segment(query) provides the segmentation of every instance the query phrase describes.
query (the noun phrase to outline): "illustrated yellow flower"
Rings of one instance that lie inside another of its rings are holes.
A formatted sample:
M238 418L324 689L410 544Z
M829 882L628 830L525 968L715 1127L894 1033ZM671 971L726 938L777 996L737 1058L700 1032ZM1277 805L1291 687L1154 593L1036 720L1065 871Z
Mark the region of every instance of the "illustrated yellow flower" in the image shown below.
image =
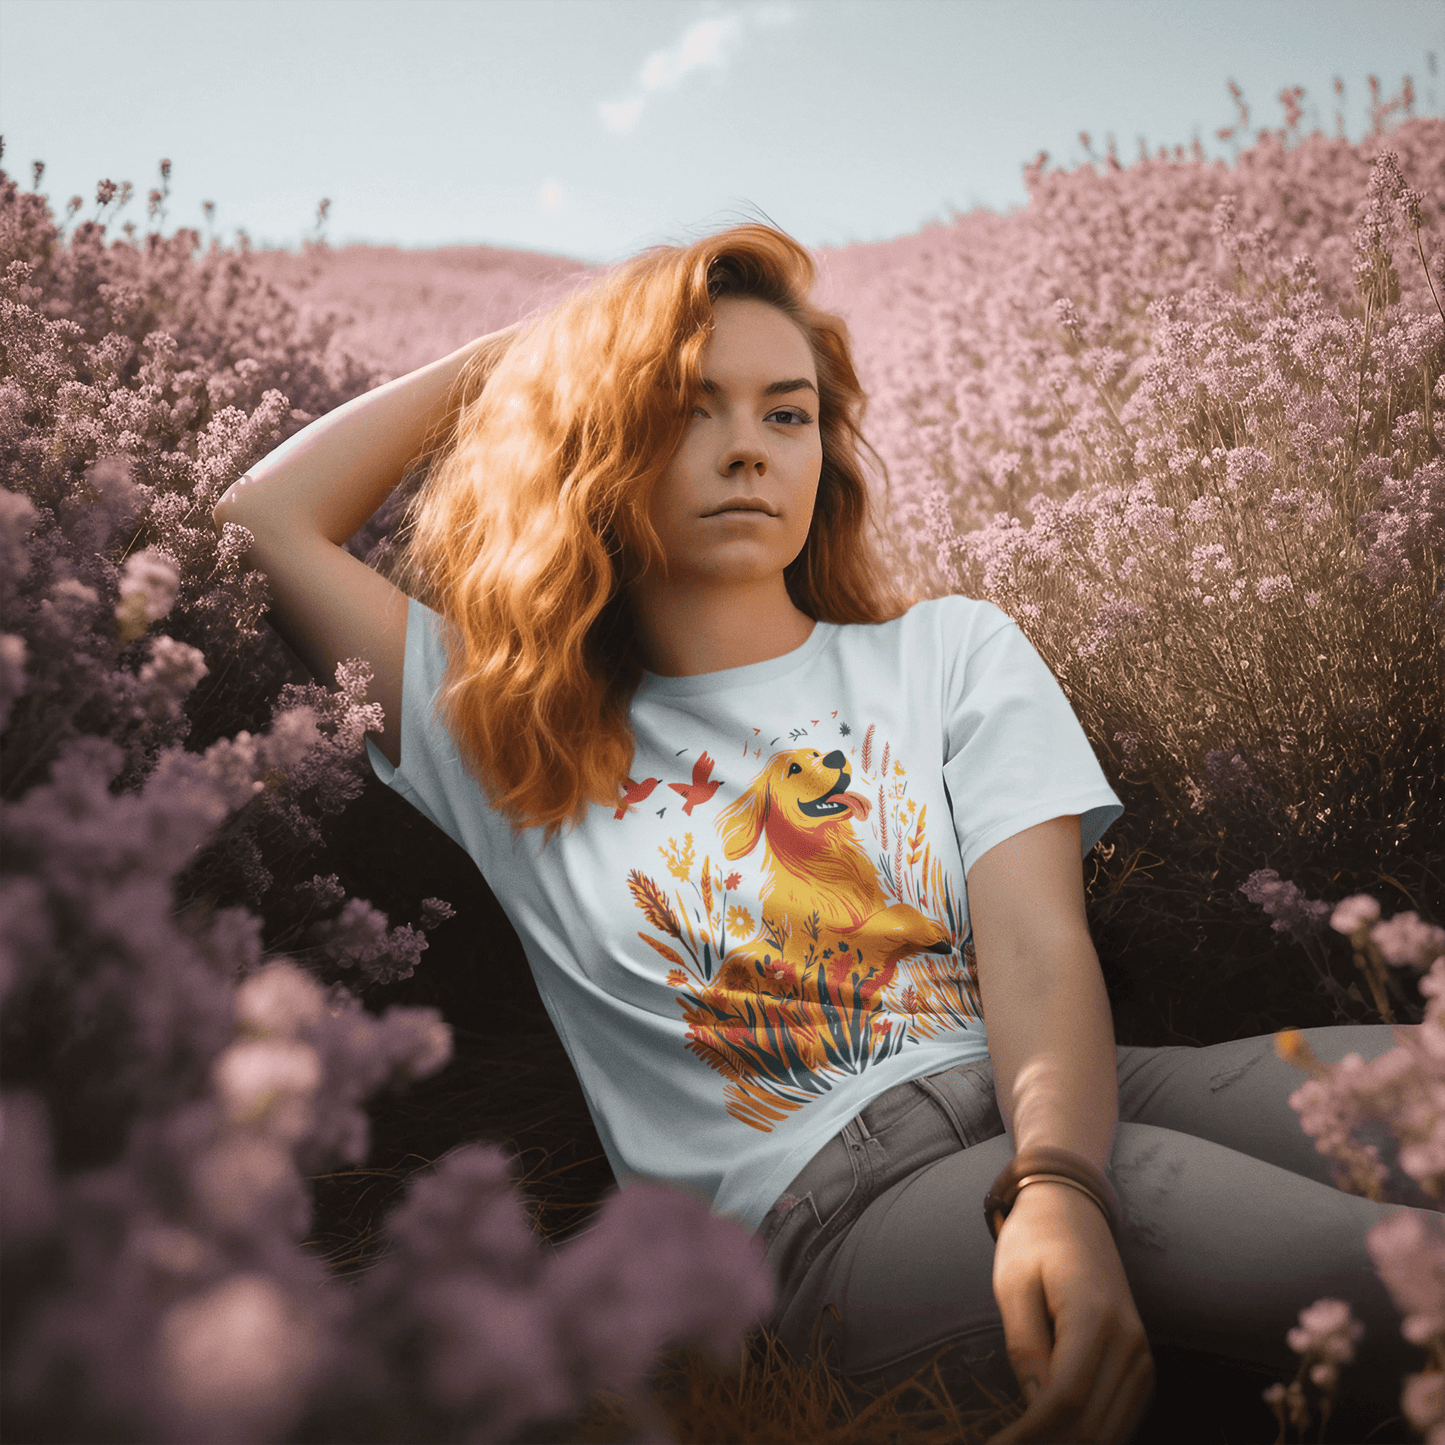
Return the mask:
M675 877L685 882L688 878L694 859L693 836L690 832L684 836L684 846L680 853L675 839L669 839L667 848L658 848L668 865L669 872Z
M727 915L728 928L735 934L750 934L753 929L753 920L747 909L738 905L729 907Z

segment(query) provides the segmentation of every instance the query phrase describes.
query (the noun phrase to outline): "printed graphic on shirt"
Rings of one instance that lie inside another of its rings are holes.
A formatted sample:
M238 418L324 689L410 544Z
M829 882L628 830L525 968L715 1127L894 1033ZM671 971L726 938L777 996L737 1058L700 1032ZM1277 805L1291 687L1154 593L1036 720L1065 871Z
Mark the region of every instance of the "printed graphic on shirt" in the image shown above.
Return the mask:
M907 796L907 771L885 742L875 775L874 727L868 728L857 760L840 748L799 746L774 752L758 769L764 745L742 749L751 777L734 803L714 815L715 761L704 751L693 764L691 782L668 782L704 843L700 868L693 830L659 849L674 881L674 902L654 878L635 868L627 874L628 888L651 930L637 936L673 966L668 975L689 1026L686 1047L724 1077L728 1113L764 1132L842 1079L925 1040L982 1019L973 947L952 877L926 837L926 809ZM658 778L627 784L617 817L663 798ZM759 919L733 898L741 889L759 907Z

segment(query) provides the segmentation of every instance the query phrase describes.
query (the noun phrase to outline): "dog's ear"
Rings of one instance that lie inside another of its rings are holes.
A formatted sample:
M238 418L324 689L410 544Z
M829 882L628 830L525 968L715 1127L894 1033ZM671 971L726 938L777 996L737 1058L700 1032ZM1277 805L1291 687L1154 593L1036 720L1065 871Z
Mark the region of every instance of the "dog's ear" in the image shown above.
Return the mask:
M771 765L719 816L718 827L723 839L725 856L731 861L748 855L757 845L770 810L771 802L770 780L772 769Z

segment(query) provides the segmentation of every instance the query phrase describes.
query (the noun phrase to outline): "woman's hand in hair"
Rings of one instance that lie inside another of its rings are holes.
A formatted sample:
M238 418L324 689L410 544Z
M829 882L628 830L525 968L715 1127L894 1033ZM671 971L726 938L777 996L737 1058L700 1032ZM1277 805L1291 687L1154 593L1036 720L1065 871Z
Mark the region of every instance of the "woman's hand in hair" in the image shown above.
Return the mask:
M1077 1442L1121 1445L1130 1440L1152 1399L1155 1373L1146 1335L1105 1216L1085 1195L1065 1185L1039 1181L1022 1189L1000 1230L994 1257L993 1287L1003 1321L1010 1361L1028 1404L1023 1415L994 1437L988 1445L1059 1445Z

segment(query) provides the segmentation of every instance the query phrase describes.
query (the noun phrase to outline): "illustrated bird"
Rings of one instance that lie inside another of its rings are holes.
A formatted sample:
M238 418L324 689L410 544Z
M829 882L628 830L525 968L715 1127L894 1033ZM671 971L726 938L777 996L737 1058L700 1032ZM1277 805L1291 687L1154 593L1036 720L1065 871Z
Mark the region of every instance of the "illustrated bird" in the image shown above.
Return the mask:
M694 805L709 801L720 785L721 780L707 781L715 762L707 753L703 752L693 766L691 784L670 783L669 788L685 797L684 812L690 816Z
M622 818L630 805L646 800L661 780L657 778L649 778L639 784L630 779L625 779L624 800L613 816L617 819Z

